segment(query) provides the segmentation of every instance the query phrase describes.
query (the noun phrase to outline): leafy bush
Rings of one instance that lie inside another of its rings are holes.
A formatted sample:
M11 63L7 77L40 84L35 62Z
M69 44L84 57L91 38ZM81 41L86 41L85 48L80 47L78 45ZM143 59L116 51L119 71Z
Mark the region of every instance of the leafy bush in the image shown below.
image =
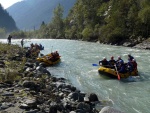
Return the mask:
M91 36L92 38L93 35L93 30L90 28L86 28L82 31L83 39L84 40L89 40Z
M71 39L75 38L76 40L76 34L77 30L76 26L72 25L74 26L71 26L71 28L66 30L65 32L65 36L67 39Z
M107 42L109 43L113 43L113 44L121 42L122 39L123 41L123 38L122 33L123 35L122 30L121 28L115 28L112 32L107 35Z

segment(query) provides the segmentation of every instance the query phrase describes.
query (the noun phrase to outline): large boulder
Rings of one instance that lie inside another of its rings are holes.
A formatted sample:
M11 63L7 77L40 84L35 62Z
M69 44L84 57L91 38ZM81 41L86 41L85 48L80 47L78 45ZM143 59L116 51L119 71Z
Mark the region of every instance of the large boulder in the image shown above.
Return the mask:
M89 96L89 101L93 102L98 101L98 98L96 94L95 93L91 93Z

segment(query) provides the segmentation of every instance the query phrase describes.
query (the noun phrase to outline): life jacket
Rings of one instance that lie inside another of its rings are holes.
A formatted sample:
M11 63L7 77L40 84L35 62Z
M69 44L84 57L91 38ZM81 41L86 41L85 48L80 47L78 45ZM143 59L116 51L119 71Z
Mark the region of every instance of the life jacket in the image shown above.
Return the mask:
M127 64L127 70L130 72L134 71L133 70L133 64L130 60Z
M135 61L133 62L132 63L134 70L137 70L137 63Z
M116 61L112 59L110 60L109 61L110 65L114 65L116 62Z
M120 68L118 72L121 73L126 73L127 72L124 64L121 64Z

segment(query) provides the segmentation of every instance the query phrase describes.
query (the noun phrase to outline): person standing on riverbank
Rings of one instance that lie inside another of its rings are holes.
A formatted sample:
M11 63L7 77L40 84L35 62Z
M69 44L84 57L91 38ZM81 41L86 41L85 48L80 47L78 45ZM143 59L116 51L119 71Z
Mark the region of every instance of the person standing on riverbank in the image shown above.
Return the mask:
M24 38L23 40L22 38L21 43L22 48L23 48L24 42Z
M11 44L11 40L12 36L10 34L7 39L8 40L8 44Z

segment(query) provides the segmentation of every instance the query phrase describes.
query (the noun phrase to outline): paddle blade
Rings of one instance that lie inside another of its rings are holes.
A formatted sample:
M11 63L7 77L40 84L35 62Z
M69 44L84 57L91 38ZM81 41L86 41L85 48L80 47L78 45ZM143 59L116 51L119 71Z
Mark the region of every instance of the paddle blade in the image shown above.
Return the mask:
M94 66L100 66L97 64L91 64Z
M120 75L118 73L118 80L120 80Z

